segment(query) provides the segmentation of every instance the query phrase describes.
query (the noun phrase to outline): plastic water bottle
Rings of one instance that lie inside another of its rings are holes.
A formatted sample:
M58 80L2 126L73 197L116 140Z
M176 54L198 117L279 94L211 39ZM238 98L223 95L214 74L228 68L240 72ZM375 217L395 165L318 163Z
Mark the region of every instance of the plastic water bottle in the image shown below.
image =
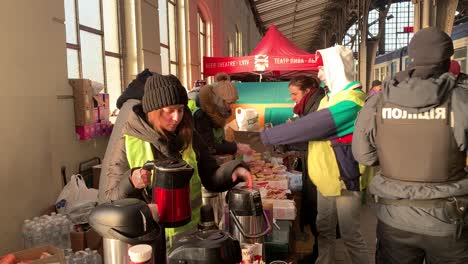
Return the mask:
M75 254L75 256L73 258L73 264L85 264L83 257L77 254Z
M100 254L99 254L97 250L93 250L92 253L94 258L94 262L92 263L97 264L102 264L102 258Z
M39 224L34 225L33 229L33 246L36 247L44 244L43 232L43 228L41 224L37 223Z
M62 249L71 248L70 233L72 229L72 222L64 215L53 213L49 215L43 215L39 217L35 217L31 220L28 219L24 221L22 228L22 232L25 248L35 247L41 245L50 244Z
M48 244L56 246L56 244L57 244L55 239L56 235L54 231L54 227L50 221L47 221L44 225L44 232L43 230L45 237L45 244Z
M86 263L91 264L93 264L94 258L92 254L92 250L89 248L85 248L84 253L85 251L84 256Z
M60 233L61 237L60 239L62 247L63 248L70 248L71 246L70 236L71 228L71 224L68 219L64 216L60 218L58 222L59 223L58 225L60 228Z
M74 254L72 249L70 248L66 248L64 251L64 255L67 256L73 256Z
M28 219L24 221L22 229L22 233L24 242L24 247L25 249L29 248L33 246L33 234L31 229L33 222L32 224L31 220Z

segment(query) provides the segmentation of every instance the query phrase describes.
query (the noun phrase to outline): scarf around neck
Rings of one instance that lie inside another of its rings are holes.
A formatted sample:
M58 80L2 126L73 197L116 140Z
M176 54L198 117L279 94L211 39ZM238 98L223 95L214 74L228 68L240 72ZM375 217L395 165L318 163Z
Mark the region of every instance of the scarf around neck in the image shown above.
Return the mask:
M300 102L295 105L293 109L293 112L297 115L302 115L305 109L305 107L310 98L315 92L318 89L312 89L307 93L306 93L300 101Z

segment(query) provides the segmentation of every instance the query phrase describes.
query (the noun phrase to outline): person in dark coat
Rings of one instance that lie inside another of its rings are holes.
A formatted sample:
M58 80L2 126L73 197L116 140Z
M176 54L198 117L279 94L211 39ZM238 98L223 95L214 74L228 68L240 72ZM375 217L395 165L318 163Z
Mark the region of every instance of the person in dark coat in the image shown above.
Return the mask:
M309 225L313 234L315 239L313 251L305 256L299 263L314 263L318 256L318 240L317 242L318 233L316 228L317 208L317 193L316 186L313 184L308 175L307 160L307 152L308 142L293 144L290 148L298 150L300 152L303 184L302 193L302 197L300 213L300 226L302 231L304 231L304 227ZM306 76L299 76L290 80L288 87L291 97L295 104L293 112L300 117L316 111L321 101L325 94L324 90L320 86L320 81L312 77Z
M180 238L195 231L200 220L200 210L202 199L201 189L202 185L209 191L218 192L227 191L241 181L245 181L248 187L252 187L252 176L246 164L237 160L229 161L219 166L216 161L199 135L193 128L193 121L191 113L187 106L188 99L187 92L178 79L174 75L165 76L154 73L145 83L142 101L131 109L122 131L122 136L115 141L106 157L109 163L108 172L102 176L106 178L106 185L101 185L102 199L106 201L112 201L132 197L140 197L150 185L158 175L153 175L151 171L142 168L147 161L176 161L183 160L193 168L193 174L190 180L190 204L192 209L190 222L181 227L171 228L165 228L156 249L158 258L155 263L164 263L166 246L170 247Z
M123 134L122 130L134 106L140 104L144 93L144 88L147 78L155 74L148 69L146 69L137 75L137 76L128 86L117 100L116 106L119 110L117 118L114 124L112 132L109 140L101 167L98 198L99 202L102 203L107 201L105 190L108 183L108 179L106 176L109 170L110 164L109 157L115 143Z
M209 147L211 154L217 155L228 154L250 154L254 152L249 145L232 142L225 140L224 129L227 120L232 114L231 106L238 100L238 95L236 87L232 84L228 75L223 73L216 75L216 84L203 86L200 90L198 96L200 107L193 112L195 130L200 133L203 139Z
M378 220L376 233L377 237L376 256L375 262L379 264L468 263L468 215L466 211L468 204L468 175L465 170L466 154L468 150L468 91L449 70L451 57L454 53L453 42L449 35L437 28L429 27L420 30L414 35L408 46L408 55L411 61L406 70L398 73L394 77L385 80L382 91L367 100L356 121L352 151L356 160L365 165L372 166L379 165L380 169L373 178L368 188L375 201L374 209Z

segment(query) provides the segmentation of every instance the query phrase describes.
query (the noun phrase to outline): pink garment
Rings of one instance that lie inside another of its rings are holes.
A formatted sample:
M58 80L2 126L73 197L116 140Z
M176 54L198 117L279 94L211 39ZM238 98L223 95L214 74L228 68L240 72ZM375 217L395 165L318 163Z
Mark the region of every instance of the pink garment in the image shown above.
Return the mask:
M461 71L461 69L460 64L455 60L451 60L451 62L449 72L453 73L457 78Z

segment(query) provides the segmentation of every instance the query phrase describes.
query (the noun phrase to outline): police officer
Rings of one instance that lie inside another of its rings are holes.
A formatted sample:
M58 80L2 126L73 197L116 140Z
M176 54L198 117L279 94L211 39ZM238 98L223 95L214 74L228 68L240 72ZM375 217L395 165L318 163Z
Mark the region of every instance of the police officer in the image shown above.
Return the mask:
M375 199L376 214L378 218L377 233L376 263L454 263L468 263L468 238L463 229L468 221L465 211L468 205L468 176L464 169L468 140L468 91L458 84L454 75L449 73L450 59L454 52L452 41L448 35L435 28L427 28L416 32L409 45L408 52L411 61L407 70L397 73L393 78L385 80L382 92L369 98L359 115L355 127L352 149L356 161L366 165L380 165L380 170L372 180L369 190Z

